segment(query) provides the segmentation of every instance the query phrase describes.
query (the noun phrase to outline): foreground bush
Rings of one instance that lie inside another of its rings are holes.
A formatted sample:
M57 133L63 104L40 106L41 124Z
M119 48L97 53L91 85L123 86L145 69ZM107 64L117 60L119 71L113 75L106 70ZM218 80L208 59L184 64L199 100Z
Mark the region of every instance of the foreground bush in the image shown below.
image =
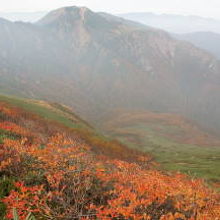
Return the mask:
M30 213L37 219L86 219L139 220L151 219L172 220L170 219L181 220L187 219L194 220L215 220L219 219L220 215L219 195L207 187L203 181L191 179L185 175L179 174L168 175L154 169L147 169L144 165L149 162L149 157L144 157L141 155L132 162L123 160L115 159L106 155L102 155L93 150L95 146L91 145L76 135L65 132L55 132L41 133L45 129L39 128L35 131L30 128L30 123L28 123L29 129L23 124L16 120L18 116L9 107L0 108L2 117L0 123L0 130L9 132L10 135L4 136L3 141L0 147L0 176L4 191L1 196L2 212L5 212L5 219L13 219L16 211L17 218L22 220L30 217ZM28 122L35 123L35 121L30 118ZM118 155L121 152L117 149Z

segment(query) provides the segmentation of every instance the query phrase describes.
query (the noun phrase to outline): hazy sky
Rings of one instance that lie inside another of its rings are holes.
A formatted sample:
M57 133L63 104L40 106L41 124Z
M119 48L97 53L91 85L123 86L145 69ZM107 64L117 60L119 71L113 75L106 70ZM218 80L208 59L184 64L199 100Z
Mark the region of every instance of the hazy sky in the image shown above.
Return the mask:
M12 0L0 0L0 12L15 12L38 11L48 11L57 8L65 6L73 5L82 6L86 6L90 8L95 11L104 11L112 13L139 12L150 11L160 13L170 13L190 15L197 15L209 17L214 17L220 19L220 0L74 0Z

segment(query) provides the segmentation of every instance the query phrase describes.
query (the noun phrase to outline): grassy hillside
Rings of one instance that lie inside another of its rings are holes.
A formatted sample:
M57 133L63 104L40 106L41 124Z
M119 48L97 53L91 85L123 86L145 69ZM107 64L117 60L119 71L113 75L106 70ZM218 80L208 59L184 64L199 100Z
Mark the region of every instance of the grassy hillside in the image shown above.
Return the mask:
M128 113L117 112L109 118L107 122L104 124L104 128L110 136L119 140L131 148L140 150L149 153L161 164L161 168L169 170L180 171L194 176L201 177L213 182L220 182L220 141L218 138L206 133L193 123L177 115L167 114L163 114L148 112L126 112Z
M137 157L141 155L146 155L138 151L130 149L113 139L103 135L89 124L82 119L69 108L67 106L61 105L57 103L50 103L45 101L37 100L24 99L12 96L0 95L0 104L3 103L9 104L10 108L18 108L19 111L22 110L24 115L28 117L34 117L35 119L45 123L49 130L53 125L59 131L61 128L61 132L64 128L64 131L70 133L74 132L76 134L86 142L92 146L94 151L98 152L101 154L105 154L109 156L121 158L130 160L135 161Z
M119 140L119 141L132 149L144 151L153 156L154 159L161 164L161 169L180 171L194 176L201 177L213 182L220 182L220 140L213 136L209 135L202 131L192 123L179 116L167 114L158 114L147 112L126 112L128 113L117 112L110 120L105 123L105 129L107 132L109 137ZM97 131L93 129L90 125L75 114L67 107L56 103L50 103L42 101L23 99L15 97L0 95L0 100L38 115L50 121L55 121L72 129L73 129L94 145L110 145L106 142L114 142L102 135ZM110 150L106 149L109 154L110 154Z
M33 113L37 114L42 117L49 120L56 121L65 125L65 126L73 128L80 127L90 128L90 125L84 121L79 117L75 114L67 107L56 103L52 103L41 101L26 99L19 98L11 96L0 95L0 101L3 101Z
M97 220L106 219L113 220L117 219L126 220L147 219L151 220L178 219L205 219L210 220L217 219L219 215L219 194L208 187L202 180L192 179L185 175L178 173L169 174L157 170L149 155L127 148L116 141L112 141L98 134L67 108L59 105L43 102L24 100L8 97L2 97L0 101L0 219L8 220L17 219L27 219L27 215L33 219L43 219L64 220L75 219L79 220L92 219Z

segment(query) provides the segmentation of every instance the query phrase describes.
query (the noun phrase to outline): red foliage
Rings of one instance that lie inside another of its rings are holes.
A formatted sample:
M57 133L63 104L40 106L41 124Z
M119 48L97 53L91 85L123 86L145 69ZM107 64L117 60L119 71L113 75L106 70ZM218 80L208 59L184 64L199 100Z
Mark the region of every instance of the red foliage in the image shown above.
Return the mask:
M30 212L33 213L37 213L41 211L40 208L45 205L43 204L45 203L41 196L41 198L40 198L43 187L44 186L40 186L26 187L23 182L19 182L15 183L17 190L18 191L13 190L11 191L10 195L2 200L6 205L7 203L8 212L6 216L7 219L13 219L13 215L12 211L14 207L18 210L18 214L20 218L21 219L25 219Z
M0 129L4 130L17 134L24 136L29 136L30 134L26 129L15 124L11 122L5 121L1 123L0 124Z
M139 155L137 163L114 159L105 155L99 154L92 150L95 146L90 146L79 138L73 138L64 133L55 134L51 136L48 133L47 143L36 142L31 143L25 135L31 135L31 131L27 131L19 125L3 121L0 125L2 129L19 134L23 137L16 140L5 139L0 149L0 172L20 180L15 183L15 190L12 190L9 195L1 200L7 205L7 210L6 219L12 219L12 209L16 208L21 219L25 219L30 211L39 219L106 219L137 220L154 219L169 220L173 219L210 220L215 220L219 219L220 215L219 195L207 187L203 181L192 179L182 174L178 174L168 175L156 170L148 169L140 164L148 163L149 157L144 157ZM120 153L121 148L115 147L116 152ZM31 180L31 175L34 175Z

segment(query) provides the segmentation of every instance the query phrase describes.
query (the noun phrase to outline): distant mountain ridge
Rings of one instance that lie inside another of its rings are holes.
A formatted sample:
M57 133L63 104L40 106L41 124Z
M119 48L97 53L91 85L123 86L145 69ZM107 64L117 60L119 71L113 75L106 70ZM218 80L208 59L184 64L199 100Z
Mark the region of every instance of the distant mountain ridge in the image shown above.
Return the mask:
M165 14L156 14L148 12L142 12L144 13L139 12L141 13L135 13L119 14L118 16L141 23L146 25L165 30L169 32L175 33L182 34L193 32L215 32L220 33L220 20L215 19L211 18L207 18L196 16L185 16L181 15Z
M121 18L128 19L134 22L140 22L140 24L147 25L156 28L162 29L170 32L173 37L177 39L187 41L198 47L211 53L219 59L220 57L220 51L219 47L220 43L220 20L209 18L205 18L197 16L187 16L167 14L157 14L151 13L145 12L147 13L137 13L119 14L118 16L123 17Z
M178 35L172 35L178 39L183 40L190 42L196 46L202 49L206 50L214 55L219 59L220 59L220 33L208 32L195 32L186 34Z
M174 112L199 121L202 125L212 129L220 129L220 123L218 109L220 101L220 68L219 61L212 55L195 47L189 43L176 40L164 31L149 27L106 14L95 13L84 7L67 7L53 11L34 24L19 22L0 22L0 92L34 98L45 99L63 103L71 106L85 118L94 123L100 120L107 114L116 108L141 109L163 112Z
M41 11L39 12L0 12L0 17L4 18L11 21L16 21L31 22L35 22L46 15L48 13L45 11Z

